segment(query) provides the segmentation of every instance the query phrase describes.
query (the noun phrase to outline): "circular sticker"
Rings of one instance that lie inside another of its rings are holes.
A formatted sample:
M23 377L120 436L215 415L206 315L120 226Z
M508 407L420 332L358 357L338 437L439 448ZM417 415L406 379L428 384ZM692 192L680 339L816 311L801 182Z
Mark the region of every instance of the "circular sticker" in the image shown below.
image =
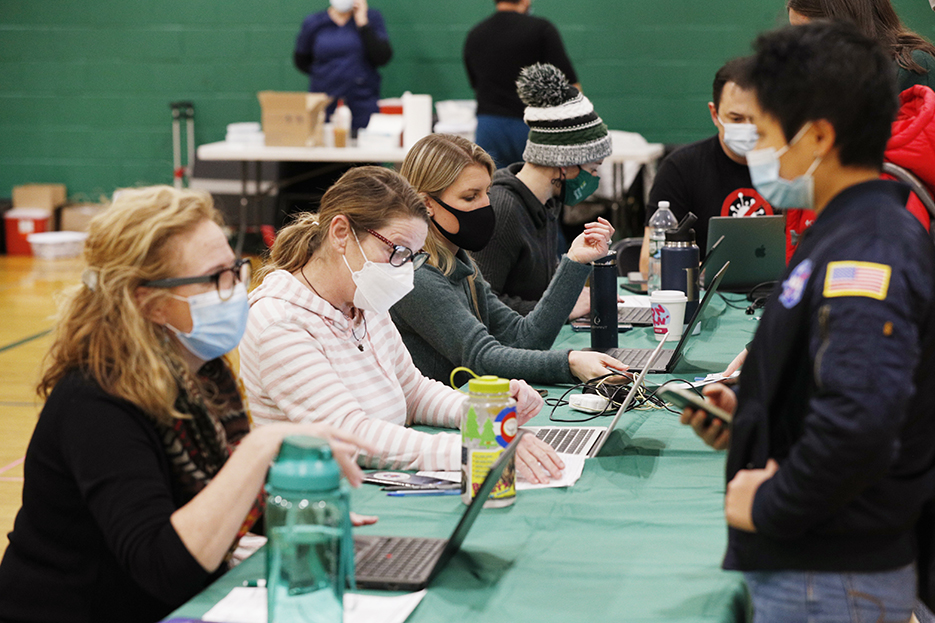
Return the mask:
M384 480L394 481L401 482L408 481L411 475L407 473L393 472L374 472L370 477L377 478Z
M501 410L495 419L494 426L497 441L500 446L505 447L516 437L518 430L515 407L511 406Z

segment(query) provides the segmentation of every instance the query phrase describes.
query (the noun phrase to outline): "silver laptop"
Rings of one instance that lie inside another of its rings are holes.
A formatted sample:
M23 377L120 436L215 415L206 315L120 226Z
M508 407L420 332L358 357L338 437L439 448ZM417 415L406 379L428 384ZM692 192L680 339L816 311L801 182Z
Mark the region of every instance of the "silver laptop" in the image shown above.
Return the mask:
M466 536L513 455L524 433L521 429L514 439L501 454L491 467L472 502L467 507L449 539L378 536L355 536L355 580L359 588L411 591L420 590L426 586L459 550Z
M624 400L609 425L605 427L574 427L562 426L524 427L522 429L530 432L553 447L557 452L576 455L585 455L590 458L596 456L604 444L610 433L616 426L622 415L626 412L643 383L647 372L661 352L667 339L663 339L652 352L649 359L649 365L645 366L641 372L634 381Z
M682 335L675 349L665 351L653 364L649 363L650 354L654 352L651 348L614 348L603 351L634 370L646 367L651 367L650 372L658 373L671 372L678 362L687 343L699 322L704 311L718 288L728 269L730 262L722 266L713 279L690 321L683 329Z
M731 267L727 272L720 287L722 291L745 292L762 283L778 280L786 266L786 242L784 216L760 216L756 217L712 217L708 224L708 242L724 238L715 250L709 247L706 253L715 256L714 265L721 265L726 262L731 262Z

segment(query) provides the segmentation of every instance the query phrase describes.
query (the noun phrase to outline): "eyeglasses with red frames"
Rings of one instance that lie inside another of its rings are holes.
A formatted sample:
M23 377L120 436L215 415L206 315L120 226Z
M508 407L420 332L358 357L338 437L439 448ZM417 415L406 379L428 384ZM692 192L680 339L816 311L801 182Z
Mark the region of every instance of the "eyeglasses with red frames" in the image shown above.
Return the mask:
M170 278L143 282L142 286L157 288L171 288L184 285L199 283L213 283L222 301L230 299L233 294L235 287L238 283L243 283L249 286L252 275L252 267L249 258L242 258L235 261L231 267L222 269L212 274L194 277Z
M408 261L413 262L413 270L416 270L422 266L429 257L428 253L423 250L414 253L410 248L395 244L374 230L368 228L364 230L393 249L389 259L390 266L401 267Z

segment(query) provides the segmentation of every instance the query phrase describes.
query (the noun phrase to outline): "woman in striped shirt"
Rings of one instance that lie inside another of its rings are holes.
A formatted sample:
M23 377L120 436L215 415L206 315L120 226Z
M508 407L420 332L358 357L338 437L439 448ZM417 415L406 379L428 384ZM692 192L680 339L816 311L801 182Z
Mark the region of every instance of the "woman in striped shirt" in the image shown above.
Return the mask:
M256 424L288 421L327 422L369 441L378 452L361 454L362 464L400 469L453 470L460 468L460 434L428 434L410 429L413 424L458 428L464 395L419 373L387 312L390 306L412 289L414 270L424 262L428 215L424 203L403 178L386 168L370 166L351 169L324 194L319 213L304 215L278 233L262 285L250 294L251 309L247 330L240 347L242 375ZM517 454L517 471L530 482L543 482L560 475L563 464L550 447L530 436L525 436ZM521 424L537 413L543 403L538 394L522 381L511 381L511 393L517 400L517 417Z

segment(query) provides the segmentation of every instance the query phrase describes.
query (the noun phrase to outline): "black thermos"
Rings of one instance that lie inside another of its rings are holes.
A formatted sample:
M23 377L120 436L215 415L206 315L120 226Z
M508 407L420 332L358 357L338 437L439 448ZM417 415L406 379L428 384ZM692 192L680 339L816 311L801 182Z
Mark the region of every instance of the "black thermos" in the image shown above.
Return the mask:
M693 212L688 212L676 229L670 229L666 231L666 241L661 253L661 289L666 290L678 290L686 293L687 301L683 323L687 325L691 321L699 303L699 298L698 294L699 250L695 243L695 233L692 227L697 219Z
M604 350L618 347L617 304L617 276L616 255L609 255L592 263L592 272L590 280L591 322L591 348L595 350Z

